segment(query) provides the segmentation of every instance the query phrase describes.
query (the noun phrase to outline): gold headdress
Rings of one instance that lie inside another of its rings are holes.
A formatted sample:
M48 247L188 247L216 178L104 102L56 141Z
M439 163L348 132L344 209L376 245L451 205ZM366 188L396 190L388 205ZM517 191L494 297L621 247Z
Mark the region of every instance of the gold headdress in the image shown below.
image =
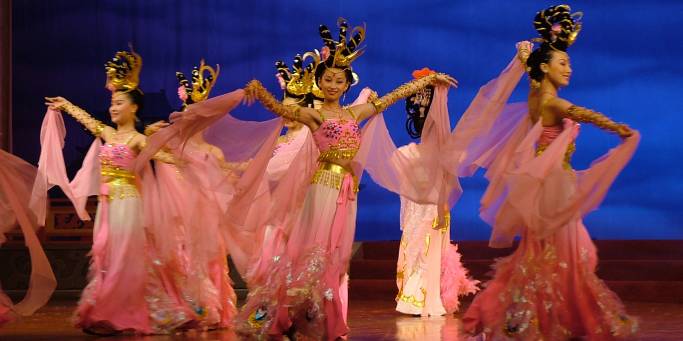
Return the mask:
M320 63L321 59L319 52L315 50L311 52L307 52L302 56L297 54L294 59L291 70L283 61L277 61L275 64L279 75L284 82L285 98L291 98L295 100L298 105L312 107L315 100L322 100L324 96L322 92L315 82L315 71ZM308 58L312 61L304 67L304 63Z
M142 59L140 55L134 52L131 47L131 52L123 51L117 52L113 58L105 64L105 69L107 77L107 88L113 91L122 91L127 92L138 89L140 72L142 67Z
M207 66L202 58L199 67L195 66L192 71L191 83L182 72L176 72L176 76L180 84L184 89L186 96L181 96L183 103L183 107L193 103L197 103L207 99L215 83L220 72L220 66L217 64L215 69L208 65Z
M571 13L571 9L569 5L557 5L538 12L534 20L534 27L541 37L534 40L548 45L550 48L561 51L566 51L568 47L574 43L582 27L581 20L583 13L579 12Z
M364 50L358 46L365 40L366 30L365 25L354 27L349 35L350 39L347 37L348 23L344 18L339 18L337 22L339 29L339 40L335 41L332 37L330 30L324 25L320 25L319 32L324 44L329 50L329 56L320 64L327 68L351 69L351 63L363 54ZM355 85L358 81L358 76L353 72Z

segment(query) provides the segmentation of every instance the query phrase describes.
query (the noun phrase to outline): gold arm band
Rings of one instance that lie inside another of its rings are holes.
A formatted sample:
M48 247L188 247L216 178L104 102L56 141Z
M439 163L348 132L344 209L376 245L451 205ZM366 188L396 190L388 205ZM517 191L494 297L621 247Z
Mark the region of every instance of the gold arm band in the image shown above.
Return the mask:
M567 111L567 117L577 122L586 123L590 123L604 130L619 134L620 129L625 125L615 122L608 117L601 113L580 106L572 105Z
M413 80L400 86L391 92L374 101L371 101L377 113L381 112L398 101L408 97L416 93L420 90L423 89L434 82L438 74L432 74L421 78Z
M149 137L150 136L157 132L161 128L154 127L151 125L146 125L144 131L144 135Z
M99 138L106 126L100 121L91 116L91 115L81 108L70 103L68 103L58 109L65 112L71 116L84 126L90 133Z
M165 163L170 164L177 164L178 160L174 157L174 155L168 152L161 150L156 153L152 158L155 160Z
M278 115L295 121L299 121L299 114L302 107L296 106L288 106L283 104L279 101L264 87L260 81L256 80L253 80L248 83L244 89L246 93L254 97L268 110Z

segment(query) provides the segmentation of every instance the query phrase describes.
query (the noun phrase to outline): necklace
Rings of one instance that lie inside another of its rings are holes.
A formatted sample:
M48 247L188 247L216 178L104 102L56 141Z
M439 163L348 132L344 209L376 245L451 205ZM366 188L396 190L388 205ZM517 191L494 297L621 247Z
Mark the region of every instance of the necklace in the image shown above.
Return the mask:
M120 141L119 136L128 137L133 133L137 131L135 129L131 129L133 130L121 131L115 130L112 137L113 137L113 141L114 140Z
M343 117L344 112L346 109L346 107L341 107L341 106L334 108L332 108L323 104L322 106L321 104L321 109L325 109L330 112L337 114L337 118L341 120Z

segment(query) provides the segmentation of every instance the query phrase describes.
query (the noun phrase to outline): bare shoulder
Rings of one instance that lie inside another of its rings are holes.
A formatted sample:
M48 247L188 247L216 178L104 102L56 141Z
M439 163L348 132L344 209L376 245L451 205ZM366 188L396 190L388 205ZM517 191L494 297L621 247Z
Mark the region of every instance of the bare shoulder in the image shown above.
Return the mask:
M573 104L567 100L562 98L553 96L549 96L547 99L542 97L541 99L542 107L543 111L544 111L560 116L565 116L568 110Z
M147 136L138 132L136 132L129 143L127 144L130 146L140 150L144 148L146 146L147 142Z
M361 122L369 118L377 113L374 105L370 103L365 103L361 104L355 105L349 108L354 114L358 122Z
M107 125L104 125L104 129L103 127L101 134L100 132L100 139L101 137L104 141L108 141L112 136L115 131L116 130L112 127Z

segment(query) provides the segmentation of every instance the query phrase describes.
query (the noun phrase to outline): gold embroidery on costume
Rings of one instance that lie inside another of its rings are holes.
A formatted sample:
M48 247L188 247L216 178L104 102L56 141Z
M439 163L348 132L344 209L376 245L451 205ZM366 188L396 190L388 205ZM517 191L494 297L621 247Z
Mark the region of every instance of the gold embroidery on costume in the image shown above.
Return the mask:
M433 83L437 76L442 74L435 74L437 73L413 80L400 86L393 91L377 99L370 102L374 106L377 113L383 112L388 107L400 100L408 97L416 93L420 90Z
M317 170L312 177L311 184L318 184L337 189L341 189L345 176L351 172L343 167L339 165L331 163L322 162ZM357 192L358 191L357 180L354 176L354 191Z
M565 153L565 154L563 162L563 168L567 170L571 170L572 168L571 163L571 159L576 150L576 144L573 142L568 145L566 152ZM539 144L536 149L535 156L539 156L543 154L543 153L549 146L549 144Z
M615 122L608 117L601 113L580 106L572 105L567 111L567 116L571 119L577 122L586 123L591 123L600 128L618 134L620 129L624 127L624 125L620 123Z
M266 109L280 116L293 120L298 121L301 107L297 106L288 106L283 104L279 101L264 87L260 81L256 80L253 80L248 83L244 89L246 93L253 96L261 102Z

